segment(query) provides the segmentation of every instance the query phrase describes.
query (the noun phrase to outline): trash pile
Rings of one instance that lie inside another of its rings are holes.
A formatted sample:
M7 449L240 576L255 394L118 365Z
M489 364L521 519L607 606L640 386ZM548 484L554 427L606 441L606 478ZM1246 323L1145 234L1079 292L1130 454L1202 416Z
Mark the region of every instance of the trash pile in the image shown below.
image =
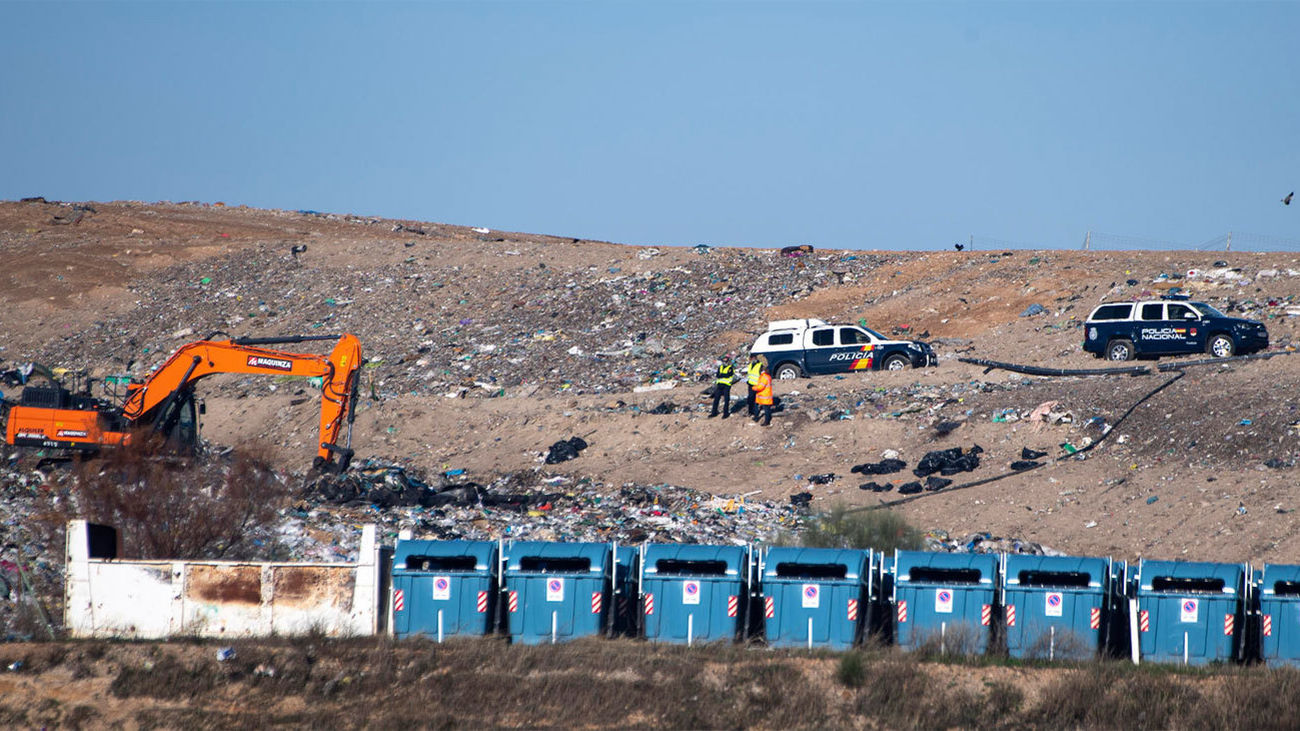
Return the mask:
M53 637L53 624L58 622L57 607L47 600L63 596L63 562L60 526L41 519L47 511L47 476L39 471L21 471L7 459L0 467L0 499L6 507L0 521L0 641L21 641Z
M442 263L440 254L462 244L435 230L395 246L411 255L389 264L379 255L369 268L327 268L316 259L318 246L295 253L289 244L262 244L241 248L237 254L179 264L165 275L143 280L131 287L141 304L127 316L108 318L48 345L49 351L29 354L54 364L90 363L143 376L184 342L214 331L261 334L361 333L367 359L382 362L373 385L383 395L432 394L489 397L543 390L623 391L639 385L707 379L712 373L723 334L761 330L767 308L805 297L820 288L852 283L889 257L863 254L806 254L792 260L773 250L709 249L707 257L686 251L667 253L629 248L612 257L601 251L602 265L563 268L545 261L524 265L550 244L543 240L501 239L482 242L483 269ZM510 268L510 276L495 276L489 267ZM415 231L407 226L392 235L409 237Z
M967 449L957 447L927 452L912 471L914 476L925 479L906 482L898 487L898 494L911 495L926 491L939 491L954 483L947 476L976 470L980 465L980 455L985 451L977 444ZM892 450L880 462L859 464L851 468L851 472L864 475L885 475L897 473L906 468L906 462L896 457ZM882 483L870 481L861 484L858 489L874 492L887 492L895 489L892 482ZM946 477L935 477L936 472Z
M321 475L305 482L300 505L291 511L281 535L295 552L319 556L325 544L324 557L349 555L357 524L376 521L391 533L409 528L417 537L443 539L519 539L561 541L669 542L741 544L771 540L778 532L797 530L805 511L797 509L808 501L784 503L752 500L749 496L720 496L668 485L608 485L581 478L527 471L501 476L486 485L471 481L454 482L446 475L426 476L420 469L371 458L341 475ZM331 537L322 540L321 531Z
M924 550L940 552L991 553L1009 553L1054 556L1062 556L1066 554L1036 542L1014 537L996 537L987 532L978 532L959 538L951 537L948 532L941 530L932 530L923 534Z

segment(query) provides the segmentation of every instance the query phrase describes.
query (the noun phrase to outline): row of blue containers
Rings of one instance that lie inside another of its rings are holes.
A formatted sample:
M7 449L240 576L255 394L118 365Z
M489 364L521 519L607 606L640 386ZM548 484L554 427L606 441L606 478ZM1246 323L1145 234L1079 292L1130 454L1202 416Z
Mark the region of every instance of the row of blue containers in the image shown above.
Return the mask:
M1183 664L1252 660L1300 664L1300 566L1266 565L1260 572L1239 564L1143 561L1132 567L1108 559L1084 557L898 552L889 557L864 550L652 544L635 547L601 543L430 541L399 540L392 570L392 631L399 637L421 634L438 638L501 632L517 642L535 644L603 634L642 636L652 641L686 643L744 640L757 635L773 646L847 649L871 633L906 648L981 654L995 648L1017 658L1072 659L1108 654Z

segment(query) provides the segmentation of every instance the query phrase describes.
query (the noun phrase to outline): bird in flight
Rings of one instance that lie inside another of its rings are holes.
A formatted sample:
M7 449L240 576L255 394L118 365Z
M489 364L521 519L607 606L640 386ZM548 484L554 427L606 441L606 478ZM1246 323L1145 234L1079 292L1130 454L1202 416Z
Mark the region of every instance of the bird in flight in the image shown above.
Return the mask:
M1287 194L1282 200L1283 204L1289 206L1294 195L1294 191Z

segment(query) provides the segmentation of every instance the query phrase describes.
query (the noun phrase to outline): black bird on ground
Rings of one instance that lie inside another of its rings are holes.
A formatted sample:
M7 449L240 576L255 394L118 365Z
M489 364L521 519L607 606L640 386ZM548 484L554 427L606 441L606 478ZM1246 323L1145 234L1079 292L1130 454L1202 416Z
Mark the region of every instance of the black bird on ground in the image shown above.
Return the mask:
M955 243L954 247L956 251L961 251L964 249L964 245L959 243Z
M291 245L291 255L293 259L297 260L300 254L306 252L307 248L308 248L306 244L300 245Z

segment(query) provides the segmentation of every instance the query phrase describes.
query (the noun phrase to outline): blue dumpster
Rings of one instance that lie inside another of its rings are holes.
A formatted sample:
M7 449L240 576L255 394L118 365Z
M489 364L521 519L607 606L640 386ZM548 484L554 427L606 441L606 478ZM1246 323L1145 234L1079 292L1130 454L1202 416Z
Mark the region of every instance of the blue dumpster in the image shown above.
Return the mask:
M393 632L396 637L424 634L442 641L447 635L484 635L491 632L497 593L495 569L498 544L488 541L399 540L396 546L391 574L393 597Z
M1240 659L1243 646L1245 581L1248 574L1245 565L1201 562L1145 561L1139 563L1137 578L1138 635L1141 657L1152 661L1194 664Z
M1295 665L1300 665L1300 565L1265 564L1261 573L1259 590L1261 659L1266 662Z
M765 555L761 585L764 599L765 633L768 644L775 647L828 647L841 650L850 648L857 642L866 623L871 594L872 568L872 552L867 550L777 547L768 549Z
M506 606L505 621L511 641L527 644L555 643L579 637L599 635L605 627L613 553L609 543L573 543L517 542L506 545L502 580Z
M1024 555L1012 554L1005 559L1002 599L1007 649L1011 657L1049 659L1088 659L1104 651L1111 611L1111 563L1109 559L1080 557Z
M643 550L641 582L644 636L653 641L689 644L739 638L746 618L750 550L746 547L666 544L649 544Z
M996 601L999 558L997 554L937 553L910 551L897 551L894 560L893 599L896 614L895 637L898 645L906 649L931 648L941 652L973 654L986 652L989 644Z

